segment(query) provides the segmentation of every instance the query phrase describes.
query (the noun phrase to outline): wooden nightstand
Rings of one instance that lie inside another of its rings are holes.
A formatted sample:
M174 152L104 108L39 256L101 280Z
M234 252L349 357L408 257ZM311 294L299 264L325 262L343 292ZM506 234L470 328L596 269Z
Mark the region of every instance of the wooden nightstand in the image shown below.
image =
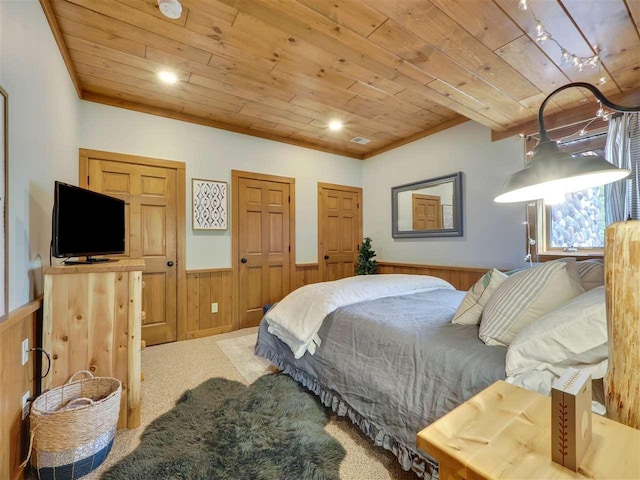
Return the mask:
M512 385L502 381L498 381L417 434L417 446L434 457L440 464L440 480L469 479L561 479L570 478L627 479L640 479L640 431L594 414L592 441L577 474L551 461L550 448L550 398Z

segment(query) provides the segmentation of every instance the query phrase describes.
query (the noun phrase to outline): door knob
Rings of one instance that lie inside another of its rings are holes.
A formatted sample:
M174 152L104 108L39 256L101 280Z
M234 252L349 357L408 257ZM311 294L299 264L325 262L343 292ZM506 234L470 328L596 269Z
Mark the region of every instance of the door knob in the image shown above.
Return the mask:
M324 257L325 260L328 260L329 258L328 254L327 256L326 254Z
M246 258L242 258L241 261L241 263L247 263L248 260Z
M167 266L172 267L174 264L174 262L172 261L168 261L167 264Z

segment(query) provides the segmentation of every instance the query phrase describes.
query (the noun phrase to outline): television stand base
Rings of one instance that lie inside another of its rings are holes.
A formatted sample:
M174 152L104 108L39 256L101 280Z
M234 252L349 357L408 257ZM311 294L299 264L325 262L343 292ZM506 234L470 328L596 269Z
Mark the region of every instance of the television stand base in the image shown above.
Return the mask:
M109 262L113 262L117 261L116 259L104 258L97 258L88 256L83 260L67 260L63 262L66 265L76 265L91 264Z

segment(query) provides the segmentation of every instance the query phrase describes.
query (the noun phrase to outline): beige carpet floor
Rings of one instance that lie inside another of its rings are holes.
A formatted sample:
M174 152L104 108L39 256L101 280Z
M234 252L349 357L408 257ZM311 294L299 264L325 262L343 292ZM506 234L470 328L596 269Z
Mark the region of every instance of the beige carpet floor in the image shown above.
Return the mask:
M253 355L251 346L255 344L257 327L205 338L148 347L142 352L142 368L145 378L142 387L142 419L140 428L118 432L112 451L103 465L85 479L98 480L102 472L135 449L139 442L139 437L147 425L157 417L171 409L182 393L213 377L222 377L248 384L263 374L273 371L266 361ZM392 454L379 447L375 447L364 434L348 420L333 414L325 430L342 444L347 453L340 467L340 475L342 480L416 480L415 474L403 471Z

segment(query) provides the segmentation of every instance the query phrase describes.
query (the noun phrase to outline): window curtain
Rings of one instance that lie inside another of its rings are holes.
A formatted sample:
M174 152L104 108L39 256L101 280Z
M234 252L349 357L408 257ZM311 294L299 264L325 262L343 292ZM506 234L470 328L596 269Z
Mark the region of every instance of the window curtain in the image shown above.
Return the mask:
M631 175L625 179L609 184L605 186L605 200L606 221L607 225L612 223L626 220L630 218L638 219L640 212L640 134L639 115L635 113L625 113L614 116L610 119L605 153L608 161L618 167L631 170Z
M640 220L640 114L635 113L632 117L630 124L630 166L631 170L630 181L630 213L631 219Z

